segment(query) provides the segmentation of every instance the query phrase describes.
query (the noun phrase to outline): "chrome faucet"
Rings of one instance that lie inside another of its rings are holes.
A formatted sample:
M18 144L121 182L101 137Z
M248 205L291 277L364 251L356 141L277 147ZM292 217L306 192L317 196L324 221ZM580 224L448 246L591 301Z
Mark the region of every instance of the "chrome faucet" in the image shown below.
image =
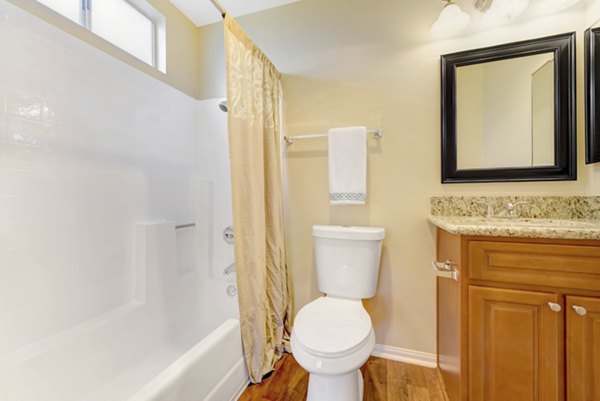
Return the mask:
M515 202L517 203L508 202L501 211L497 214L495 214L494 209L491 203L485 202L475 202L479 204L486 206L486 212L485 216L487 220L493 217L502 218L515 219L519 218L517 207L521 205L528 204L528 202Z
M517 202L515 203L509 202L505 205L504 216L501 217L503 217L511 219L515 219L519 218L518 212L517 210L517 206L523 205L529 203L527 202Z
M475 203L478 204L486 206L486 216L485 214L486 219L489 219L493 217L494 215L494 210L492 204L487 202L480 201Z

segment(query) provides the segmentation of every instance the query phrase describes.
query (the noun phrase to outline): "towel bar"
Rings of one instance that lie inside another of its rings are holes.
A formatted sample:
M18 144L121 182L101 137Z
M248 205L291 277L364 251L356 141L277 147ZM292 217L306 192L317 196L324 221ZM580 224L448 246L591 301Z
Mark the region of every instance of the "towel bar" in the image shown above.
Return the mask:
M323 137L327 137L329 133L319 133L315 134L311 134L294 136L287 137L289 136L284 136L283 140L287 145L291 145L295 140L309 139ZM376 138L380 138L384 135L380 129L367 129L367 134L372 135Z

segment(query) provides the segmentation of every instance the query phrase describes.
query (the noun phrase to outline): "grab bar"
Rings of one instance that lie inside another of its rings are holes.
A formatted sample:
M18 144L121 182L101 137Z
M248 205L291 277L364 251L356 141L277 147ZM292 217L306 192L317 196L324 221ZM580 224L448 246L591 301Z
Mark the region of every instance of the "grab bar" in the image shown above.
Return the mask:
M187 224L176 225L175 228L176 230L179 229L195 227L196 225L196 223L185 223Z

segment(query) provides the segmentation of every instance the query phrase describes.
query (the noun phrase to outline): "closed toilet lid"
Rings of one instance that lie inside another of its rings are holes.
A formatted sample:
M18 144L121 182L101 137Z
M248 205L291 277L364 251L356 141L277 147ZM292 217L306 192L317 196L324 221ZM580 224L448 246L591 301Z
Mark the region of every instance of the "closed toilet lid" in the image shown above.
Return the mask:
M338 356L349 353L364 343L371 332L372 326L370 317L364 308L360 300L351 300L328 297L322 297L307 305L298 312L294 324L294 333L301 346L311 352L331 356Z

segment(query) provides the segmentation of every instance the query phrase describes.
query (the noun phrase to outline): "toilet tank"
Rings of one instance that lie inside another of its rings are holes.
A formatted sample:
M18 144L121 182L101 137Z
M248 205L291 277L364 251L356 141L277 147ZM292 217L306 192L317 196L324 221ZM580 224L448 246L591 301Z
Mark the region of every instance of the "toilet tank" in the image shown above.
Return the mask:
M356 227L315 225L313 229L314 247L318 287L320 291L332 296L354 299L372 298L376 293L379 270L382 241L386 232L383 228L369 227Z

